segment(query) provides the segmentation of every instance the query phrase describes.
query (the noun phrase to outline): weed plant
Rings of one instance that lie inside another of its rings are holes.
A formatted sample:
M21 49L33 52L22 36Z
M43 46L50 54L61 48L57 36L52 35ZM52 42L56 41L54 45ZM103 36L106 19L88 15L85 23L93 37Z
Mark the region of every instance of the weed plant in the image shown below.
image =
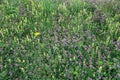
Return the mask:
M78 0L0 0L0 80L120 80L120 0L114 0L103 2L99 5L95 0L88 1Z

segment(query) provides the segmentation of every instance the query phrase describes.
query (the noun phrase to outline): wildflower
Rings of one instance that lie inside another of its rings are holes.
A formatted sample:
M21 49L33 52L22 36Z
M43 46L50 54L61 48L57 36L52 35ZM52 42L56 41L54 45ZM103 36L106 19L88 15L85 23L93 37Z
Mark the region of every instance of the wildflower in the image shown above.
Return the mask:
M17 67L18 67L18 64L17 63L13 64Z
M9 73L11 77L13 74L10 70Z
M99 72L103 71L102 70L102 66L99 67Z
M14 53L16 53L16 50L14 48Z
M35 32L34 34L35 36L39 36L40 34L40 32Z
M85 67L86 65L86 59L84 59L83 64Z
M93 80L93 79L89 77L89 80Z
M20 68L20 70L24 73L25 72L24 68Z
M18 62L22 62L21 61L18 57L17 60Z
M21 61L24 63L25 63L25 60Z
M89 62L89 67L92 68L94 68L93 63L91 58Z
M81 54L79 56L81 60L83 57L83 55Z

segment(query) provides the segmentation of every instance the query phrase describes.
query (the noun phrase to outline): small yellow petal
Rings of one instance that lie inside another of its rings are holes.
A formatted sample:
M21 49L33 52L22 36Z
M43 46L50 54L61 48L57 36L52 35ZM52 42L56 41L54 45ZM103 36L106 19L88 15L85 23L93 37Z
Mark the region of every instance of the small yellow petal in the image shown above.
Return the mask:
M26 60L21 61L24 63L25 61Z
M99 69L100 73L102 70L102 66L100 66Z
M40 32L35 32L34 34L35 36L39 36L40 34Z
M21 68L19 69L23 72L25 72L24 68Z
M17 60L18 62L22 62L21 61L18 57Z

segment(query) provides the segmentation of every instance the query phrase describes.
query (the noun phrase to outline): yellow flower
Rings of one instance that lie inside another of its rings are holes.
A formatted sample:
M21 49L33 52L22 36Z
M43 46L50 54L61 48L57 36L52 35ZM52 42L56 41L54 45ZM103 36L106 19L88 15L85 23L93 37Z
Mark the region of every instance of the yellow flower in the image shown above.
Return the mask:
M20 70L24 73L25 72L24 68L20 68Z
M26 60L21 61L24 63L25 61Z
M102 66L99 67L99 72L103 71L102 70Z
M18 62L22 62L21 61L18 57L17 60Z
M40 32L35 32L34 34L35 36L39 36L40 34Z
M2 30L0 30L1 35L2 34Z

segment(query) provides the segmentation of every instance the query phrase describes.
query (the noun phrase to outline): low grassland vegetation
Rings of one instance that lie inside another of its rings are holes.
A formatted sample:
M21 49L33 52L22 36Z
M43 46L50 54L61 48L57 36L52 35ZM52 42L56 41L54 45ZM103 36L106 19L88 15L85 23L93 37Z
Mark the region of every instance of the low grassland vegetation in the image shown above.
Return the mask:
M120 80L120 0L114 0L99 3L94 0L87 1L77 0L0 0L0 80Z

